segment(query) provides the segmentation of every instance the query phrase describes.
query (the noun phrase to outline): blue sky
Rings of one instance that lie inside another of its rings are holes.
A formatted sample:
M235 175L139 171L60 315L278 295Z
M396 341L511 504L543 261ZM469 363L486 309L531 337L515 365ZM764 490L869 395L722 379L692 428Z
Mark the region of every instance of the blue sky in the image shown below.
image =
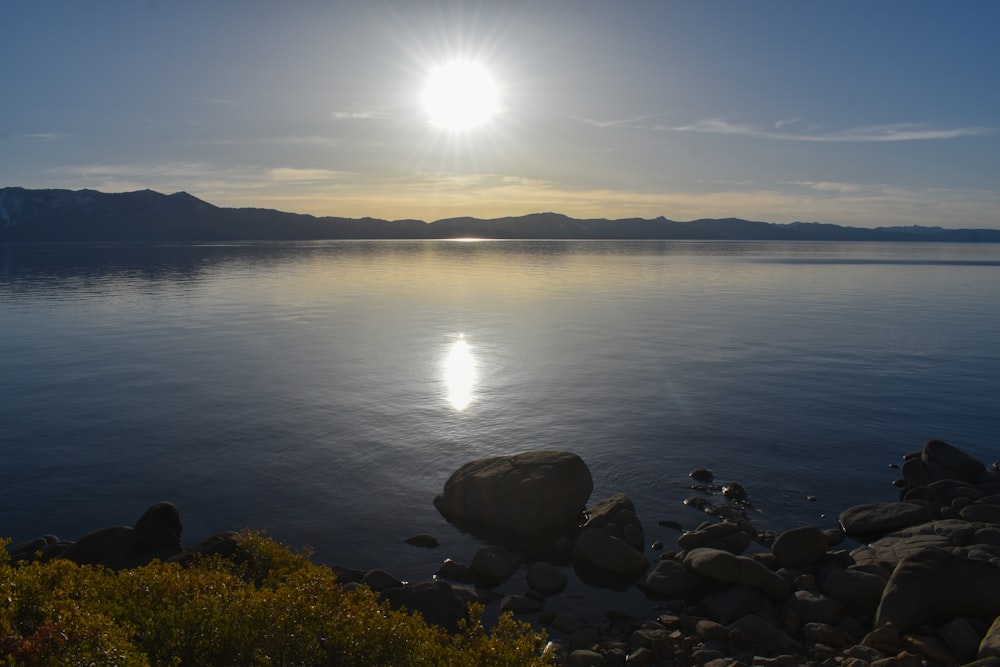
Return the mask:
M1000 2L852 1L542 2L258 2L5 0L0 56L4 90L0 104L0 186L186 191L218 205L267 207L323 215L434 219L459 215L489 217L553 210L577 217L735 217L782 222L814 220L855 226L920 225L1000 228ZM419 99L430 69L454 58L474 59L490 71L498 88L500 111L485 125L458 134L432 125Z

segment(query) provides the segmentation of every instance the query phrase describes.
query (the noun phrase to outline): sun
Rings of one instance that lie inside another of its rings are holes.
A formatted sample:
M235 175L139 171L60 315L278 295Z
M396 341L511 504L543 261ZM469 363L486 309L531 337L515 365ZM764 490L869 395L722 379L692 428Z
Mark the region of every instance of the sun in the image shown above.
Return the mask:
M451 131L466 131L486 124L498 111L498 93L496 83L486 68L478 62L466 60L454 60L432 69L429 73L422 95L423 106L432 124L439 128Z

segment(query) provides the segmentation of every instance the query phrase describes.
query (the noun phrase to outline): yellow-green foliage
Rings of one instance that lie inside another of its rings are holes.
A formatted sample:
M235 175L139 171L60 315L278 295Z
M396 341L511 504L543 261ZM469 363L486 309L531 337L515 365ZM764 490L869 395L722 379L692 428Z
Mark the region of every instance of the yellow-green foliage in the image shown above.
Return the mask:
M418 615L391 610L366 588L344 593L331 569L311 563L306 554L293 552L258 534L246 533L236 558L207 558L189 567L155 562L145 567L118 572L61 560L13 565L0 547L0 665L91 665L132 667L170 665L354 665L531 666L548 664L539 656L544 637L505 614L494 628L485 629L478 619L482 608L474 608L457 635L425 623Z

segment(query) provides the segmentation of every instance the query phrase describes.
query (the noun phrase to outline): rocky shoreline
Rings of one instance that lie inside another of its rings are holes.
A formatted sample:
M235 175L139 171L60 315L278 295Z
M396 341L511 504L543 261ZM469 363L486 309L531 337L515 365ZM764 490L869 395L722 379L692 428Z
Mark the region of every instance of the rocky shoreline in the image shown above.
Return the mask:
M943 442L934 439L902 459L899 502L856 505L841 512L837 530L803 525L775 536L754 528L746 491L737 483L716 484L710 471L701 467L690 473L696 493L685 503L706 513L706 521L693 530L679 532L675 548L658 541L650 545L630 497L620 493L592 503L592 474L580 457L568 452L543 451L471 461L452 473L434 504L451 523L487 541L466 565L447 559L432 580L407 584L384 570L361 571L332 565L345 587L369 586L395 606L419 610L428 621L453 629L471 601L483 602L493 612L508 611L547 629L552 640L545 650L570 667L613 665L736 667L740 666L905 667L921 665L1000 665L1000 471ZM61 558L118 569L140 566L154 559L185 563L201 554L233 554L239 547L240 533L223 532L191 547L182 547L180 514L171 503L154 504L132 527L105 528L71 543L50 535L7 548L14 561ZM584 582L599 587L639 589L660 611L653 619L610 610L601 624L588 624L576 615L551 609L566 589L568 567ZM438 543L431 535L416 535L406 540L412 546L433 548ZM842 548L847 537L861 545L853 549ZM680 529L674 522L663 520L661 526Z

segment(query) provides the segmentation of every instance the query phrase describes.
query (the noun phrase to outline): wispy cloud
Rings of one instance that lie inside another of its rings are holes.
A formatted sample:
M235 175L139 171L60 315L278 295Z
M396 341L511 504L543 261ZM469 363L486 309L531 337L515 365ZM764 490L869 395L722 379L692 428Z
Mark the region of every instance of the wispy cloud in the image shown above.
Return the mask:
M647 121L654 119L661 118L667 114L653 114L643 115L622 119L607 120L603 121L579 116L572 116L571 119L596 127L604 128L615 127L628 127L639 128L647 126Z
M320 169L308 169L283 167L269 169L269 176L275 181L287 183L316 183L340 180L351 175L351 172Z
M330 117L334 120L372 120L388 118L388 114L384 112L375 110L338 110L330 112Z
M790 121L775 123L775 130L767 130L751 124L731 122L720 118L711 118L687 125L669 126L658 126L653 129L681 132L694 132L714 134L740 135L758 138L793 141L818 142L853 142L858 143L912 141L950 139L969 136L979 136L997 133L996 129L982 127L936 128L914 123L902 123L861 126L836 130L811 129L805 132L792 130L784 131L783 128L794 124Z
M12 134L11 138L16 139L20 139L32 141L41 141L48 142L61 140L70 137L71 135L67 133L57 132L43 132L40 133Z
M649 119L662 118L662 114L607 121L599 121L583 118L577 120L596 127L606 128L617 127L658 131L739 136L773 140L807 142L871 143L952 139L963 137L991 135L998 133L998 128L973 126L969 127L937 128L925 124L911 123L878 124L836 129L829 129L818 126L795 130L802 120L797 118L776 120L770 128L716 117L685 124L648 123Z

